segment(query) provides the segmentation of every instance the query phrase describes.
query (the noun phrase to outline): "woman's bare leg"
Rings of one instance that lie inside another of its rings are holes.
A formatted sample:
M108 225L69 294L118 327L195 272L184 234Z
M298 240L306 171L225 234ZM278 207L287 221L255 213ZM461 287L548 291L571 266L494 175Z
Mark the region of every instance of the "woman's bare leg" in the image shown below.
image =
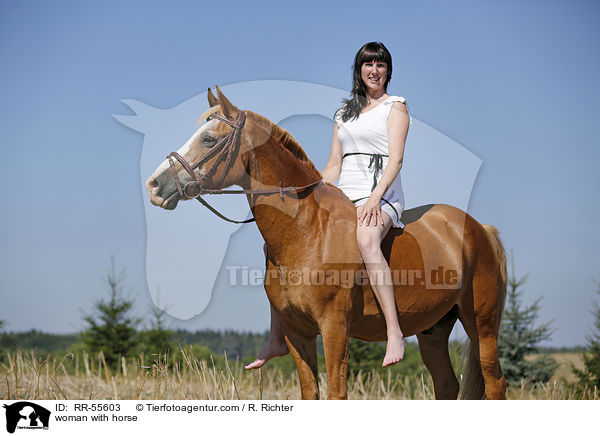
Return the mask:
M389 230L392 224L391 218L382 210L384 225L369 226L363 225L357 227L357 239L373 291L382 309L386 323L388 340L384 360L382 366L386 367L399 362L404 356L405 346L402 332L398 321L393 282L390 268L381 250L381 242Z
M278 313L270 305L271 313L270 330L269 337L267 342L259 354L258 358L244 367L248 370L259 368L263 366L266 362L272 358L285 355L289 353L289 350L285 342L282 328L281 319Z

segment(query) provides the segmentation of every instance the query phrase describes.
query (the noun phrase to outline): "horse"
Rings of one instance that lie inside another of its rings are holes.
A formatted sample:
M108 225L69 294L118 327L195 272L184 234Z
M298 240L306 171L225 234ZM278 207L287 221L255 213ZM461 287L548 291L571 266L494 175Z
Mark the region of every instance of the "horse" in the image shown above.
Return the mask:
M333 184L325 182L298 142L289 132L262 116L249 110L240 110L228 100L217 86L217 97L208 89L209 109L200 117L207 120L178 151L171 153L146 182L150 200L155 205L172 211L179 201L196 198L217 213L202 197L207 194L245 194L251 211L255 222L265 242L265 291L272 306L281 317L285 339L298 371L302 399L319 399L316 337L322 335L327 375L328 399L347 399L347 372L350 336L365 341L386 341L385 320L372 291L356 239L356 208L347 196ZM458 399L459 385L448 353L448 338L457 320L464 326L469 342L464 380L460 392L463 399L505 399L506 384L498 356L498 337L506 293L506 257L497 228L481 224L464 211L446 204L431 204L404 211L402 215L403 229L391 228L380 246L392 270L399 322L406 337L416 335L422 360L433 378L435 399ZM234 185L240 190L224 190Z

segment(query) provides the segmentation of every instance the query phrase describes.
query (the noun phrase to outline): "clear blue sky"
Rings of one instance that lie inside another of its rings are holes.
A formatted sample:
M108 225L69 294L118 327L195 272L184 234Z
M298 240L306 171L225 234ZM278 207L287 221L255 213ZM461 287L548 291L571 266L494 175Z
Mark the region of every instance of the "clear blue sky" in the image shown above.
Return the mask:
M89 310L94 300L105 295L102 279L113 253L118 265L127 267L129 285L139 313L144 314L150 301L145 280L146 223L139 175L143 136L118 123L111 114L129 112L120 99L133 98L160 108L169 108L205 91L207 87L253 80L279 79L316 83L340 89L349 89L352 58L363 42L383 41L395 57L390 93L407 97L413 115L469 149L483 160L468 210L478 221L497 225L506 247L515 253L517 275L530 274L524 290L526 303L543 295L541 321L554 320L553 345L583 344L585 329L591 326L590 301L596 298L594 279L600 280L600 233L597 228L600 154L598 114L600 63L598 55L600 6L595 1L415 2L401 1L352 4L345 2L303 2L291 5L278 2L217 3L181 2L5 2L0 2L0 120L2 206L0 212L0 319L6 319L8 330L38 329L55 332L77 331L81 326L81 309ZM292 120L286 125L301 141L310 141L310 120ZM247 330L263 330L269 325L265 298L263 322L248 323ZM201 317L172 325L187 328L208 327ZM232 327L242 328L243 313L232 313ZM180 145L166 145L166 152Z

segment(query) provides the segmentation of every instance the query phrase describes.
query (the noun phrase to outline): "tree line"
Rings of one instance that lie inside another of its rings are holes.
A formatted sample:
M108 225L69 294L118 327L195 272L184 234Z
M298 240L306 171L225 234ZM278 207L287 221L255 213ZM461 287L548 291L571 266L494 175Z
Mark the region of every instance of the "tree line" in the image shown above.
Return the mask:
M170 329L166 324L164 311L156 307L150 308L149 325L142 326L141 319L132 314L133 300L124 295L125 269L117 273L113 259L105 278L108 292L106 298L97 300L91 314L84 314L85 329L79 334L53 335L34 330L23 333L0 333L0 352L18 349L34 349L43 354L59 351L102 353L107 364L111 366L118 365L122 357L144 354L151 359L176 354L179 348L189 347L197 358L221 362L225 355L230 359L249 360L254 358L267 340L268 333L243 333L232 331L201 330L194 332ZM516 279L513 264L508 286L506 302L499 341L499 351L502 368L509 384L517 384L524 380L532 382L548 382L558 365L548 355L533 359L526 357L546 351L540 344L551 337L553 331L550 323L538 323L541 298L528 305L523 302L523 289L527 276ZM584 369L571 368L577 379L577 386L582 389L600 389L600 307L594 302L591 309L595 319L593 327L586 335L586 345L581 351ZM380 361L385 352L385 343L367 343L351 338L350 347L349 372L367 371L380 368ZM402 363L391 368L391 372L406 374L425 372L416 344L409 343ZM454 341L449 348L455 370L460 370L464 344ZM268 364L292 372L295 366L289 355L284 358L275 359ZM324 364L322 342L318 341L319 364ZM600 294L600 284L596 284Z

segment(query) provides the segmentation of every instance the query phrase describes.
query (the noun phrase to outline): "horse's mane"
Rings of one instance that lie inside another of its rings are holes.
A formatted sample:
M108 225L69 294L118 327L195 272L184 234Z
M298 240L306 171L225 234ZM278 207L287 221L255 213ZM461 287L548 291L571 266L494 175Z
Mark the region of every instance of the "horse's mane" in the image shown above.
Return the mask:
M246 113L251 116L258 126L271 133L271 137L278 143L282 145L284 149L288 152L307 169L319 178L323 178L321 174L316 168L299 143L290 132L274 123L263 116L246 109Z

